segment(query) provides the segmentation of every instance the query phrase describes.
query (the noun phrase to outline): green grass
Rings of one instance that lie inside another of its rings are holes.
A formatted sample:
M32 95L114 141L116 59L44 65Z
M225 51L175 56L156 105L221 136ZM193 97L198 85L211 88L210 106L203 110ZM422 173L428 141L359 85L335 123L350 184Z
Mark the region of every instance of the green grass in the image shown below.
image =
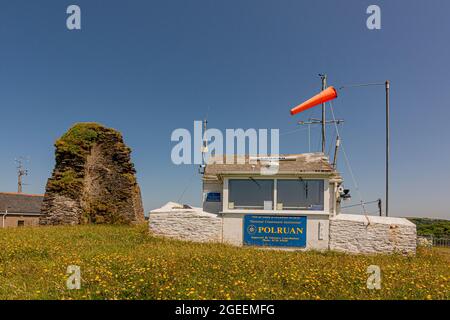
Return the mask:
M450 254L447 250L421 249L415 257L395 255L360 256L329 252L292 252L246 248L239 248L221 244L197 244L159 238L148 234L146 226L129 227L125 226L87 225L72 227L52 227L0 229L0 299L450 299ZM82 290L70 290L66 289L67 269L69 265L81 266ZM370 290L366 288L367 275L366 270L369 265L379 265L382 273L381 290Z

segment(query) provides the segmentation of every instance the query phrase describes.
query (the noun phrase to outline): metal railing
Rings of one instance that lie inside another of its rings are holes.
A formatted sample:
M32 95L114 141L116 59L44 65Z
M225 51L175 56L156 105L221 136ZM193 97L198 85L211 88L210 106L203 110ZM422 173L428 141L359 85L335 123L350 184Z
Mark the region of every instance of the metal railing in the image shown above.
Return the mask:
M450 238L434 238L434 237L432 238L433 246L444 247L450 247Z
M431 236L418 236L418 243L426 244L422 241L425 240L426 240L429 246L430 245L438 247L450 247L450 238L439 238L429 235Z

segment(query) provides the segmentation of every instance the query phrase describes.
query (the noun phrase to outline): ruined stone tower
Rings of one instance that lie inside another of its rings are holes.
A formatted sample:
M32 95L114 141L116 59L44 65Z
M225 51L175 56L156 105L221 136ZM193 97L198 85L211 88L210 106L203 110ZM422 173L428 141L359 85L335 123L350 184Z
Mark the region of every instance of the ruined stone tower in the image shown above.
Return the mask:
M41 225L101 223L129 223L144 222L144 217L140 189L136 179L134 166L130 158L131 149L125 145L121 134L113 129L108 128L96 123L78 123L68 130L55 144L56 164L51 178L48 179L43 205L41 210L44 215L40 220Z

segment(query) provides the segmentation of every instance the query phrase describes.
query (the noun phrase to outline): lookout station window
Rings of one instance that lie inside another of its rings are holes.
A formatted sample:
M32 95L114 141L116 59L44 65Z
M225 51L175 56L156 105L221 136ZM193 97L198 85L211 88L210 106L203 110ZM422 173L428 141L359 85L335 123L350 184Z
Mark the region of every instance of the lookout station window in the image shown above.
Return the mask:
M287 180L277 179L277 210L324 210L324 180L311 180L295 179Z
M266 210L273 210L274 186L274 180L258 179L229 179L229 194L228 209L243 209Z

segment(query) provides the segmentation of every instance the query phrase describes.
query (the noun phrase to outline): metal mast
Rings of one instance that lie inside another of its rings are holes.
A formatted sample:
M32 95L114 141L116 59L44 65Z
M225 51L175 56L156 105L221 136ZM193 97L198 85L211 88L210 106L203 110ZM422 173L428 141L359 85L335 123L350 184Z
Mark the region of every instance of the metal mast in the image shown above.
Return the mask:
M323 103L322 106L322 121L321 119L322 127L322 153L326 154L325 153L326 143L326 114L325 103ZM322 82L322 91L326 89L327 81L327 75L325 74L319 74L320 77Z
M389 210L389 171L390 151L390 119L389 114L390 112L389 107L390 109L389 99L390 83L388 79L385 83L386 99L386 188L385 193L386 191L385 198L385 215L388 216Z
M207 121L206 117L203 121L203 131L202 135L203 135L201 151L202 155L202 162L200 166L199 172L200 174L204 174L204 171L206 166L205 159L204 160L205 155L208 151L208 143L206 134L207 128Z
M22 193L22 189L23 185L22 177L28 175L28 170L23 167L22 159L18 159L14 160L17 162L17 172L18 178L17 191L18 193Z

